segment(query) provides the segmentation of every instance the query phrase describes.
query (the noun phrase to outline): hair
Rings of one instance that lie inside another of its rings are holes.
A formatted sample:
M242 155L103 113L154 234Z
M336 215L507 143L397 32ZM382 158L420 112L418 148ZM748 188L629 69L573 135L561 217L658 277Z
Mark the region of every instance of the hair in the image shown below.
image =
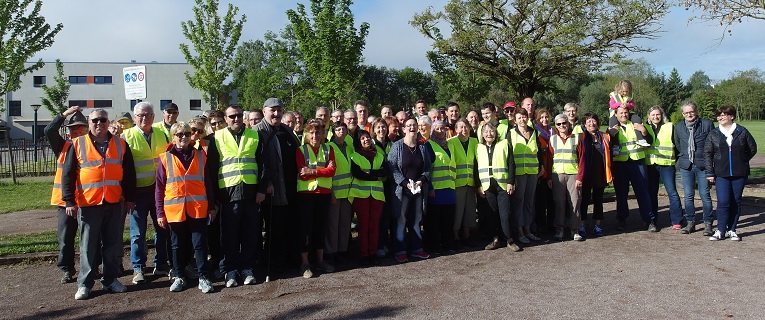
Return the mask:
M495 126L492 123L488 122L487 122L482 125L480 134L478 134L478 137L479 143L484 143L485 141L483 137L483 132L487 130L491 130L495 132L496 135L497 130Z
M331 128L333 132L338 128L341 127L343 127L347 129L347 125L342 121L336 121L331 124Z
M457 108L461 107L455 102L452 101L448 102L446 106L448 110L449 107L456 106Z
M542 115L543 114L547 114L549 119L550 117L552 121L552 116L548 110L543 108L542 108L535 110L535 120L538 121L539 121ZM524 110L525 112L525 109Z
M688 106L692 107L693 111L696 112L697 112L697 105L694 101L688 100L687 100L683 102L681 106L681 111L682 113L682 109Z
M209 113L208 118L221 118L221 119L225 118L225 114L220 110L214 110Z
M354 103L354 110L357 105L358 105L365 106L363 107L369 108L368 103L363 100L356 100Z
M418 99L417 101L416 99L415 105L421 103L425 104L426 106L427 104L427 102L426 101L422 99Z
M486 103L483 103L480 109L482 110L484 109L488 109L493 113L495 113L497 109L496 110L496 106L493 103L489 102L484 102Z
M311 131L311 130L325 134L323 121L321 119L315 118L304 124L303 129L304 134L303 137L303 142L305 145L308 141L308 135L304 133L307 133Z
M96 108L91 111L88 118L90 119L90 115L97 114L103 114L107 116L108 119L108 112L104 109L100 108Z
M433 135L434 130L435 132L435 128L440 126L444 127L444 126L448 127L448 126L447 122L439 120L434 122L433 121L430 132L431 138Z
M149 102L145 101L137 103L134 107L134 113L137 113L138 110L145 109L150 109L153 115L154 111L154 109L153 105Z
M667 117L665 112L661 106L655 105L657 106L653 106L648 109L648 115L654 111L656 110L660 111L662 117L662 121L665 122L669 122L669 120ZM647 116L646 118L648 118Z
M722 114L726 114L731 116L735 118L737 113L736 108L728 105L729 106L723 106L719 107L715 113L715 116L718 116Z
M393 116L387 116L389 117L380 118L383 119L389 127L391 125L394 124L399 124L398 120Z
M293 112L287 112L282 115L282 121L284 121L288 116L293 118L293 121L295 117Z
M424 116L420 116L415 119L416 120L418 125L421 123L425 123L429 126L432 126L432 120L429 116L423 115Z
M621 80L616 84L614 88L614 92L618 94L621 88L626 88L630 95L631 93L632 95L632 85L630 81L628 80Z
M524 115L528 117L529 117L528 111L527 111L523 108L516 108L516 110L514 114L514 116L518 114Z
M369 138L372 138L371 134L367 131L359 128L353 137L353 145L356 151L357 150L361 150L362 148L360 142L360 137L363 135L367 135L371 137Z
M468 120L464 117L460 117L455 123L455 129L457 123L462 123L467 127L468 131L469 134L473 129L471 125Z
M387 108L391 109L391 112L393 112L393 109L391 105L386 105L388 104L384 105L381 107L381 110Z
M354 113L352 114L357 115L357 114L355 110L356 109L347 109L347 110L343 112L343 117L345 117L345 114L348 113Z
M180 121L177 122L171 126L170 131L171 136L173 136L180 131L189 131L191 130L190 126L186 122Z
M122 124L118 121L116 120L112 120L112 122L111 120L108 127L110 128L113 127L120 129L120 132L122 128Z
M389 125L388 121L384 118L379 118L372 122L370 126L371 130L370 134L373 139L377 139L375 131L376 126L381 124L384 125L386 132L388 131L388 127ZM389 117L387 118L391 118L393 117ZM396 121L394 117L394 121ZM386 137L387 139L387 134Z
M585 124L588 119L594 119L597 123L598 127L600 125L600 121L598 116L597 115L597 114L591 112L587 112L582 116L581 123L584 124Z
M255 108L251 110L250 113L261 113L259 114L263 115L263 113L262 109L259 108Z
M578 105L575 103L571 102L564 104L563 110L564 112L569 109L574 108L572 109L578 110Z

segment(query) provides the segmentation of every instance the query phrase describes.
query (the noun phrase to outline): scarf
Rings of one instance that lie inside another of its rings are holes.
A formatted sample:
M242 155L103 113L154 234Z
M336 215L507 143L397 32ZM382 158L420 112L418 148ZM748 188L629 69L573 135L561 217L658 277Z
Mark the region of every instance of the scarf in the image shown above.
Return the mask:
M732 146L733 134L737 127L735 123L733 123L728 130L726 130L722 127L720 125L719 129L726 139L728 146Z
M698 121L698 119L694 119L696 120L690 122L686 120L686 126L689 132L688 145L688 152L689 160L692 164L694 161L694 154L696 149L694 136L695 126Z

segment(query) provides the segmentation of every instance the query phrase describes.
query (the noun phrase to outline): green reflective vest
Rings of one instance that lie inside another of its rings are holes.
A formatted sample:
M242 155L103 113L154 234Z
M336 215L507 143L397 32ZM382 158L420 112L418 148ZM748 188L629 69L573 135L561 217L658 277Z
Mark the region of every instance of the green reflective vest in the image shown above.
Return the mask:
M503 119L498 121L498 123L496 127L497 132L496 133L496 139L499 140L505 140L508 134L508 133L511 129L511 127L508 120L507 119ZM477 132L477 136L481 136L484 123L482 122L481 122L478 127Z
M305 160L305 166L314 169L322 169L327 167L327 163L329 160L329 148L324 144L320 145L318 155L315 154L312 148L309 145L305 144L299 147L300 150ZM332 188L332 177L316 177L310 180L303 180L298 177L297 184L297 192L306 191L314 191L319 187L330 189Z
M516 168L515 173L517 175L532 174L539 174L539 167L537 138L538 132L531 127L528 128L532 131L529 141L526 142L525 138L519 134L517 130L510 130L510 138L513 145L513 154Z
M453 151L451 156L439 145L431 140L428 140L434 152L435 156L433 163L432 172L430 180L433 189L455 189L456 169L455 160L453 156Z
M578 135L570 135L564 144L563 139L559 135L555 134L550 137L550 142L554 151L552 161L553 161L552 168L552 173L565 174L578 174L578 165L577 146L580 136Z
M166 140L168 141L172 140L172 138L168 128L164 126L164 121L160 121L152 124L152 128L161 132L166 136Z
M630 121L626 124L620 125L619 131L617 134L617 142L620 147L619 155L613 157L613 161L624 162L629 159L636 160L645 159L645 153L643 148L636 144L637 138L633 124Z
M352 202L354 198L365 198L372 197L377 200L385 202L383 182L381 180L369 181L354 179L353 180L349 194L349 200ZM384 155L378 152L377 151L373 163L370 163L367 158L357 153L353 153L350 159L364 171L368 171L373 169L380 170L385 159Z
M335 174L332 178L332 187L333 193L336 199L341 199L348 198L352 180L350 160L355 151L352 145L346 144L344 150L338 146L335 142L330 142L326 144L332 148L335 157L336 169Z
M490 182L492 177L496 180L499 186L502 190L506 190L507 186L510 182L510 175L507 160L510 149L507 140L500 140L495 142L494 149L492 153L492 157L490 160L488 149L492 147L485 144L478 145L476 151L476 158L478 166L478 172L482 190L488 190L491 184Z
M674 145L672 140L673 128L673 123L669 122L663 124L660 128L658 136L654 133L652 126L648 124L645 126L648 133L653 139L652 146L647 148L646 149L646 165L654 165L671 166L675 165Z
M242 182L248 184L258 184L258 166L255 155L259 141L258 132L248 128L244 128L239 144L237 144L235 138L228 129L219 130L215 132L215 136L216 146L220 155L220 167L218 171L218 187L222 189L235 186Z
M151 137L151 146L146 140L141 129L137 127L132 127L124 131L122 136L131 149L131 153L134 161L136 174L136 187L146 187L155 184L156 175L156 171L159 161L159 156L163 154L167 149L168 139L161 131L156 130L152 130Z
M448 139L448 146L455 163L456 171L455 187L474 186L473 167L475 160L478 143L478 139L471 137L468 138L468 146L467 150L464 149L461 142L457 136Z

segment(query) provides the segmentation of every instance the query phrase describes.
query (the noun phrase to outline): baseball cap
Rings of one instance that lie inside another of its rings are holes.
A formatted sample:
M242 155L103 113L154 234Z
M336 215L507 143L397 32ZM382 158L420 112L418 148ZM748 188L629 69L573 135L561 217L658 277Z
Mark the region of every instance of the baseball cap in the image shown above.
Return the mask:
M81 125L88 126L87 119L81 112L77 111L70 116L65 126L69 127Z
M178 110L178 106L174 103L171 102L167 104L166 103L164 111L165 110Z
M516 106L515 102L511 101L509 101L504 105L503 109L515 109L516 107Z

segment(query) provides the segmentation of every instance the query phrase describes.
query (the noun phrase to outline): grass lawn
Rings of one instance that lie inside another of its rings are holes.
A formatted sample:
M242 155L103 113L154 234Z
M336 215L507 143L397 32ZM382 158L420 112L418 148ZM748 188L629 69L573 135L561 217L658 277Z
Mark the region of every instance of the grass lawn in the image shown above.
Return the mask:
M58 249L58 243L56 230L44 231L46 232L24 234L4 235L0 235L0 256L4 256L16 254L47 252L56 252ZM147 240L152 244L154 240L154 230L151 221L147 228ZM123 232L123 245L128 245L130 241L129 227L126 225ZM76 247L76 251L79 251L79 235L75 238Z
M0 182L0 193L4 199L0 202L0 214L27 210L40 209L55 209L50 204L50 200L52 188L52 184L53 177L48 180L23 181L15 185L8 180Z
M759 143L761 139L765 138L765 121L742 121L738 123L747 128L747 129L752 135ZM765 140L762 140L762 143L765 143ZM717 123L714 124L717 126Z

